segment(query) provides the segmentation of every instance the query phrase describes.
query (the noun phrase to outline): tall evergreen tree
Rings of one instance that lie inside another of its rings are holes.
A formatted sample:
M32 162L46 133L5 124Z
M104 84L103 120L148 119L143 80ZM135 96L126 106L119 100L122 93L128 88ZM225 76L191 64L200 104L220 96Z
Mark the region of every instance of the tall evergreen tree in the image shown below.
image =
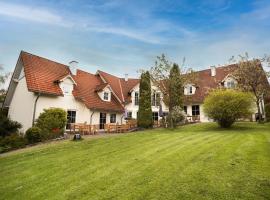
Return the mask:
M142 128L148 128L152 127L153 122L152 119L151 97L151 87L150 74L148 71L141 73L140 86L139 99L139 103L138 118L137 116L138 122L138 126Z
M183 81L181 77L179 66L177 64L173 64L173 65L170 71L169 78L169 86L168 90L170 95L169 98L169 113L171 114L175 108L179 107L183 108ZM175 121L172 116L169 116L169 125L172 129L173 128L176 126Z
M178 106L182 107L183 101L183 85L180 73L180 70L178 65L174 63L170 71L169 80L169 92L170 96L169 103L169 111L172 111L173 107Z

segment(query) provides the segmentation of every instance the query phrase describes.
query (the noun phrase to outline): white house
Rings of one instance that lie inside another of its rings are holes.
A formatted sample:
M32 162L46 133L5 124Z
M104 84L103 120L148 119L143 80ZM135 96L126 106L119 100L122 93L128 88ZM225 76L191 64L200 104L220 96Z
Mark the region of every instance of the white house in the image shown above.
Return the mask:
M104 124L109 123L125 123L125 117L133 118L137 118L139 99L139 79L126 78L120 78L102 71L98 71L94 74L83 71L76 68L77 62L73 61L66 65L62 64L22 51L19 56L8 90L6 98L3 106L9 108L8 115L11 119L20 122L23 126L22 131L24 131L33 125L35 121L43 110L47 108L57 107L62 108L67 111L69 123L85 123L93 125L98 124L100 129L104 129ZM185 98L184 100L185 104L184 108L190 120L205 122L210 120L203 114L203 101L210 89L221 87L233 88L237 83L230 74L235 69L235 65L225 66L225 67L212 68L197 72L196 71L198 80L196 84L192 83L186 85L184 89ZM164 114L168 113L168 109L162 101L162 93L152 84L152 108L154 120L160 120L159 107L161 103Z

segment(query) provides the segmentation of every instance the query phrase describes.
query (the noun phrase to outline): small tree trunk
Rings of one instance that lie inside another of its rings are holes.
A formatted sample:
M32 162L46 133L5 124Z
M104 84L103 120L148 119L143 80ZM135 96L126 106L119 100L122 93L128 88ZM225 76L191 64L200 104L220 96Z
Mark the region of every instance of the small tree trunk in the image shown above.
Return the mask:
M262 123L262 117L260 109L259 99L257 99L256 102L258 114L258 123Z

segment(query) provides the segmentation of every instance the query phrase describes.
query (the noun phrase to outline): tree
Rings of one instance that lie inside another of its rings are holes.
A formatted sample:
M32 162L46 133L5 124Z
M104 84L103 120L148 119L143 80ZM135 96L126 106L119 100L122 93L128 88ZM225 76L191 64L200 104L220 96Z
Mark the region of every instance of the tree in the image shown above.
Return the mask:
M232 124L238 119L248 117L252 112L253 99L251 94L250 93L229 89L216 89L209 93L209 94L204 101L204 106L203 106L205 114L209 117L216 121L220 126L226 128L231 127Z
M139 101L138 120L138 126L142 128L148 128L152 127L153 123L152 117L151 98L151 87L150 74L147 70L146 72L142 72L140 82Z
M2 64L0 64L0 103L3 102L6 94L6 91L3 87L3 86L7 79L10 74L11 73L4 73L4 69Z
M265 105L266 119L267 122L270 122L270 103L269 103Z
M2 113L0 113L0 136L3 137L10 136L8 135L14 134L18 132L18 128L19 130L22 126L21 124L15 121L13 121L11 120Z
M264 61L269 62L269 60L266 56L264 59L254 59L250 60L248 55L247 53L243 56L239 55L240 60L239 60L237 64L237 68L233 74L237 82L237 85L241 90L253 93L255 97L255 99L259 121L260 123L262 120L262 114L260 106L264 97L264 96L268 94L270 89L268 80L267 79L267 73L263 68L261 62ZM234 56L233 58L230 60L234 60Z
M177 123L177 119L173 119L175 118L172 116L176 116L178 115L173 115L174 108L179 107L183 108L183 85L182 81L183 82L181 78L179 66L177 64L173 64L173 65L170 71L169 78L169 82L168 84L169 88L168 90L170 95L169 96L169 120L170 118L169 123L170 128L174 128L175 127Z
M183 101L184 95L183 91L184 89L184 85L188 83L195 83L195 73L190 69L189 69L185 71L184 72L183 67L185 60L184 58L181 67L178 65L174 63L174 64L167 60L164 54L161 54L163 55L157 57L157 61L155 62L155 66L152 67L150 71L151 75L151 79L154 85L157 86L162 93L163 95L163 99L162 99L165 104L165 105L169 107L169 113L172 113L173 109L175 106L179 106L183 109ZM176 125L171 117L169 117L169 127L173 128Z

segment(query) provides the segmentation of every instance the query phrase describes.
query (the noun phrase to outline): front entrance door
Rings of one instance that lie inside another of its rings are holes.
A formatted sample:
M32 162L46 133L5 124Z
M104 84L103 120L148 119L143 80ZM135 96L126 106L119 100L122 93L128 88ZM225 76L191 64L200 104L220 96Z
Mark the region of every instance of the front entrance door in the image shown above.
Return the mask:
M98 128L103 129L104 129L104 125L106 124L106 113L100 113L100 127Z

